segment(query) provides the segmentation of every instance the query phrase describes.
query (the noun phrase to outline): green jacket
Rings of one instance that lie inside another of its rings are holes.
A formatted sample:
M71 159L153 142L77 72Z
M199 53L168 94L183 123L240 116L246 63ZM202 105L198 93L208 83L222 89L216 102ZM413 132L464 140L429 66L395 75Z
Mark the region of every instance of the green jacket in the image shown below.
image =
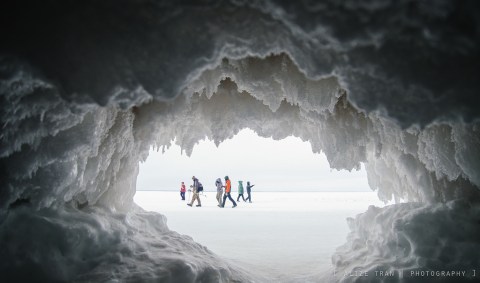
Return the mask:
M242 182L239 182L238 193L239 194L243 194L244 190Z

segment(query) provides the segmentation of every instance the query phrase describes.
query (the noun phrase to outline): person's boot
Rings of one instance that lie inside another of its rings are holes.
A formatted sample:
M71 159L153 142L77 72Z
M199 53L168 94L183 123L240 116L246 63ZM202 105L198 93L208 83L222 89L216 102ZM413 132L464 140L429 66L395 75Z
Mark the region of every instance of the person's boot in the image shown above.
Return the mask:
M197 204L199 205L196 205L196 207L201 207L201 204Z
M237 205L235 203L232 208L235 208Z
M193 205L189 203L187 205L191 207Z

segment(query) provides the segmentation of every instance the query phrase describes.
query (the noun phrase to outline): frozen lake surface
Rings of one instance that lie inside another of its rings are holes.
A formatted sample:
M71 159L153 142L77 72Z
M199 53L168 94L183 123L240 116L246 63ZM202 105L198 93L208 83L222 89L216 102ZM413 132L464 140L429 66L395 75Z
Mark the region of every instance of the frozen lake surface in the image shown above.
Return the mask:
M224 209L217 207L215 192L205 192L201 199L202 207L188 207L185 200L181 202L179 192L149 191L137 191L134 199L137 204L146 210L159 212L167 217L169 229L191 236L197 242L204 245L217 254L254 272L269 274L281 278L284 274L291 278L300 278L319 273L331 266L331 256L337 247L346 242L346 237L349 230L345 219L366 211L369 205L384 206L373 192L252 192L252 203L239 202L237 207L233 209L228 199ZM237 196L235 192L232 196L236 199Z

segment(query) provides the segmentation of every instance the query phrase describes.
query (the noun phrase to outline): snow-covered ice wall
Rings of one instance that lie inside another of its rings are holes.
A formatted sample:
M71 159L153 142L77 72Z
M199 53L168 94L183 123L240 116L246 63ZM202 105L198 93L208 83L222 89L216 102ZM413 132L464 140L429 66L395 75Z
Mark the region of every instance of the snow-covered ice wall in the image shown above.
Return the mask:
M178 4L174 1L18 1L0 4L0 99L1 103L0 170L1 183L0 200L0 271L9 279L32 277L42 281L170 280L181 282L263 281L230 266L208 250L168 229L162 216L143 212L133 204L139 162L146 159L150 146L169 146L173 138L190 155L196 142L207 136L219 144L247 126L261 135L280 139L292 134L310 142L314 152L325 152L332 168L353 170L365 163L370 184L382 200L404 199L422 204L399 204L382 209L371 209L351 222L349 241L333 258L337 271L366 270L413 270L429 268L466 268L480 265L480 257L467 251L478 250L480 166L479 49L479 4L475 1L322 1L283 2L271 1L208 1ZM424 230L437 231L427 237L439 237L438 243L425 241ZM372 280L376 278L337 277L335 281ZM465 229L451 233L448 227L456 223Z

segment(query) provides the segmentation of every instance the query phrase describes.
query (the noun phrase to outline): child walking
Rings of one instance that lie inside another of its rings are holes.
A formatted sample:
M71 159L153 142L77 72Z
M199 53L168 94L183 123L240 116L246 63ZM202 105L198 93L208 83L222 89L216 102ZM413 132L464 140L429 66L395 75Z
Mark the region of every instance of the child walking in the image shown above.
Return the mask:
M184 183L185 182L181 182L181 186L180 191L181 200L183 200L184 202L185 198L186 187Z
M250 183L251 182L247 181L247 201L248 199L250 203L252 202L251 199L251 188L255 185L250 185Z

